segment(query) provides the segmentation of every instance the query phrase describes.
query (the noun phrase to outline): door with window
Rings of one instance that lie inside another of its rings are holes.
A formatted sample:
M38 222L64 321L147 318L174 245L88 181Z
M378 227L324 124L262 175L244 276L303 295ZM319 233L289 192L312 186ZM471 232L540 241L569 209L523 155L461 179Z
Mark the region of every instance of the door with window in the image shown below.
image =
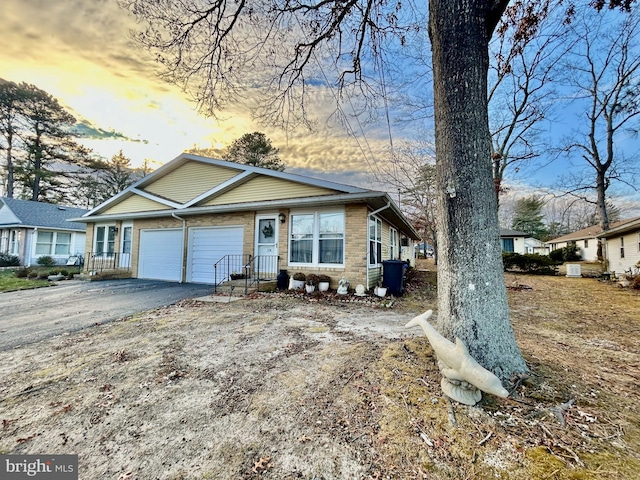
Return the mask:
M120 248L120 255L119 264L120 268L126 269L130 268L131 257L132 237L133 228L131 224L123 224L121 229Z
M256 230L255 253L256 257L254 270L259 276L268 277L276 276L278 265L277 259L278 253L278 217L275 215L260 215L256 217Z

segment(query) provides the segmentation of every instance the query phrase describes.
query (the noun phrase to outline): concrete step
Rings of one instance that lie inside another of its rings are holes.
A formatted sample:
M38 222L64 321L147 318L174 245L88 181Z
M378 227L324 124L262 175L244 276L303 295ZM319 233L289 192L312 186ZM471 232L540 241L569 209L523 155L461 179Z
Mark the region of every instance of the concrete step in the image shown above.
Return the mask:
M216 293L227 293L235 295L245 295L245 288L246 284L244 278L239 280L232 280L224 282L216 287ZM259 291L263 292L274 291L277 286L276 280L261 280L260 282L251 284L247 289L247 294Z

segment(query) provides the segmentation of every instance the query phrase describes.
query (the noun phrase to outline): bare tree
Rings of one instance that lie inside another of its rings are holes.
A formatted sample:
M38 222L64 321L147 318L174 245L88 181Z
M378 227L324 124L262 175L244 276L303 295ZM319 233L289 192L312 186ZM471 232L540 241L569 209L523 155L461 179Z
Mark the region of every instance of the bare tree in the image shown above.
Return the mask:
M258 85L265 94L272 92L261 105L274 116L273 123L288 125L292 114L301 113L302 118L322 75L318 67L328 55L337 73L333 81L345 94L355 90L367 97L378 92L373 74L384 67L384 52L389 42L403 43L408 33L425 27L414 22L413 6L376 0L329 0L318 2L293 1L289 2L243 0L238 2L183 0L129 0L124 2L135 15L147 24L138 41L156 52L168 78L190 89L197 101L211 108L220 108L248 85ZM459 337L481 364L506 381L515 372L526 371L526 365L516 344L510 321L503 276L496 201L489 158L491 149L487 110L488 45L508 1L456 0L430 0L428 30L431 41L434 85L439 267L438 274L438 321L442 332L450 338ZM255 72L264 72L271 81L263 83Z
M536 2L517 0L508 6L497 28L497 34L491 44L492 60L490 64L488 100L492 146L491 156L495 189L498 200L505 187L503 183L506 170L512 170L512 175L524 167L528 161L539 156L548 146L540 137L540 124L548 119L556 92L552 81L560 60L570 47L567 37L568 30L565 21L568 12L563 2L556 0L541 0Z
M402 211L422 235L422 239L433 246L437 261L436 208L436 190L435 157L434 146L431 142L415 141L396 146L389 156L389 161L380 166L381 174L385 179L387 190L398 192Z
M624 14L604 10L598 13L588 9L580 12L573 25L573 32L579 40L572 52L565 69L569 72L568 82L574 87L573 107L580 112L572 137L566 148L566 153L575 163L571 172L563 177L563 185L568 192L596 205L601 229L608 230L610 221L607 209L607 192L613 181L622 182L637 188L631 181L638 172L636 148L632 153L624 152L618 145L633 127L637 130L640 117L640 27L640 19L637 10Z

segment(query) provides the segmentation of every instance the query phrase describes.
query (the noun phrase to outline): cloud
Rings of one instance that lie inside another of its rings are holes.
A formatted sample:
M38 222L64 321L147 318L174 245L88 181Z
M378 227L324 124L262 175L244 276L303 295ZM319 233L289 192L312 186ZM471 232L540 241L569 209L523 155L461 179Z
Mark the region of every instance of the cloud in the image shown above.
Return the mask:
M118 139L133 142L139 142L149 144L149 140L131 138L122 133L111 130L106 130L92 125L86 121L81 121L75 125L74 129L78 132L78 134L84 138L97 140Z

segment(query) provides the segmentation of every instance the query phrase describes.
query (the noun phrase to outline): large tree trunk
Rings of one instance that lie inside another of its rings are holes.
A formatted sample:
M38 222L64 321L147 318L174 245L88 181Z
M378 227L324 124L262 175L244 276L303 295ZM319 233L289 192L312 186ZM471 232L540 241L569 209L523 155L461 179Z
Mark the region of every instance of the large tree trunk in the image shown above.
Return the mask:
M496 196L492 175L487 99L488 45L491 34L508 1L493 2L477 0L430 0L429 34L431 39L434 83L438 230L438 326L442 334L450 338L458 337L466 344L472 356L504 381L516 372L525 372L527 368L515 340L510 320L502 267Z

